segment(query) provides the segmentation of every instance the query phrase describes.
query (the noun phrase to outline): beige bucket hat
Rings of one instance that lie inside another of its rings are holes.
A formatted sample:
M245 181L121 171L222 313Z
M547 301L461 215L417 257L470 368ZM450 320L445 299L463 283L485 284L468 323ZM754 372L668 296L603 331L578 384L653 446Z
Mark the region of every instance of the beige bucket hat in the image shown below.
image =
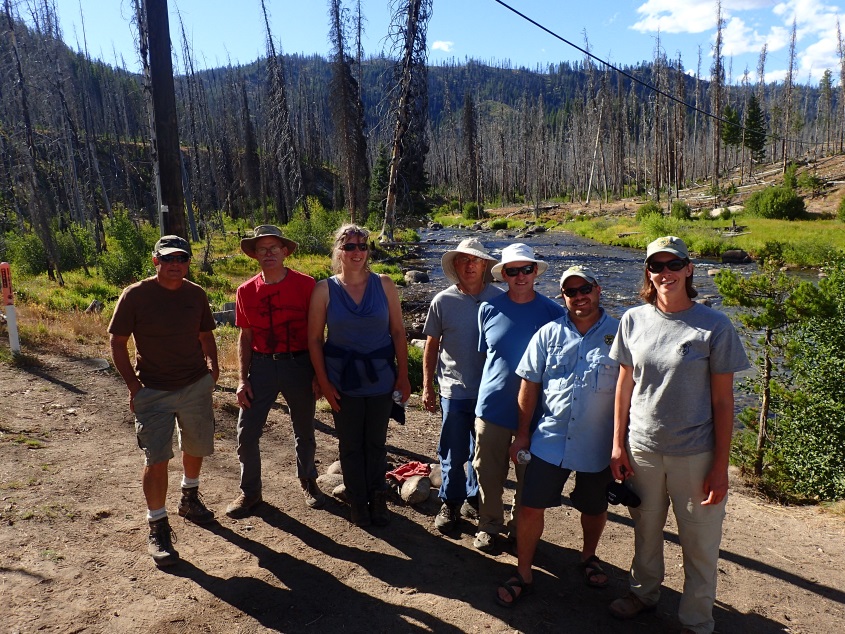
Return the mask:
M252 238L245 238L241 240L240 245L243 252L248 256L252 258L257 259L255 251L255 244L260 238L267 237L274 237L280 240L284 246L288 249L288 256L294 252L298 245L295 241L285 238L282 234L282 230L273 225L260 225L255 227Z
M488 261L484 275L484 282L488 283L492 281L493 277L490 270L491 264L497 262L496 258L490 255L486 252L482 243L475 238L467 238L460 242L458 246L453 250L445 252L441 259L441 264L445 277L454 284L458 284L459 280L455 268L454 261L457 255L463 253Z

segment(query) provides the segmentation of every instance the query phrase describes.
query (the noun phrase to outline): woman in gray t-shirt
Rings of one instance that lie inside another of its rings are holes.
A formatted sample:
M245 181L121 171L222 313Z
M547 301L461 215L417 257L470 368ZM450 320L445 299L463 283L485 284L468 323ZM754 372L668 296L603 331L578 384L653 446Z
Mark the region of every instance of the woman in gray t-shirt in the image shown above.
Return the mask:
M693 267L683 240L668 235L648 245L641 297L648 303L625 312L609 355L621 364L616 393L614 438L611 466L615 479L626 480L642 501L639 507L629 509L635 524L635 551L630 573L630 593L612 603L609 611L618 618L629 619L656 606L664 576L663 533L670 501L676 518L683 555L684 587L678 614L685 633L708 634L714 630L712 610L715 599L717 562L728 487L728 463L733 421L733 374L750 366L731 320L718 311L692 301L697 294L692 284Z

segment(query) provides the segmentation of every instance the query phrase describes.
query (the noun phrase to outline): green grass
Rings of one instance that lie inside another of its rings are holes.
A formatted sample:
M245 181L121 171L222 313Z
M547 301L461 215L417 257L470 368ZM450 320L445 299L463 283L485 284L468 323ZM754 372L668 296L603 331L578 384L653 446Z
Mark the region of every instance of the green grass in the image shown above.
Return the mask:
M36 449L43 448L45 445L39 440L27 437L21 434L14 438L12 442L19 444L24 445L28 448L32 449Z
M743 249L754 257L767 242L778 241L786 244L785 253L789 266L822 266L836 250L845 250L845 223L835 220L800 220L792 221L755 218L740 214L733 217L737 225L747 227L745 235L723 236L720 231L730 225L723 219L702 219L684 220L663 216L649 216L640 223L630 217L612 218L602 217L565 225L566 229L578 235L611 245L643 249L655 238L665 235L676 235L684 239L693 253L699 256L717 257L729 249Z
M513 218L494 218L489 221L489 226L493 230L513 230L518 231L524 229L527 225L524 220ZM460 226L467 226L472 225L475 221L467 219L460 215L445 214L443 215L434 215L431 221L442 224L444 228L450 228ZM488 221L482 219L478 221L483 223ZM556 223L548 221L551 225ZM540 224L544 224L541 218Z

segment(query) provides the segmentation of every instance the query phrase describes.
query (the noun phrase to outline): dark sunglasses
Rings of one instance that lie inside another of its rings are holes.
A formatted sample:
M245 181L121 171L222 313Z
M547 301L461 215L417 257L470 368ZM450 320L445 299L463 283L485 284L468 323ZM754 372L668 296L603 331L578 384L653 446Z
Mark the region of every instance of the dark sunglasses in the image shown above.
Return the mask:
M519 267L507 267L503 269L506 276L511 277L516 277L520 273L526 275L530 275L535 271L536 265L534 264L530 264Z
M562 289L562 293L567 297L572 298L576 297L579 293L583 295L588 295L593 291L594 287L592 284L587 283L579 287L573 288Z
M649 272L657 274L662 272L666 268L675 272L679 271L686 267L689 263L689 259L674 259L667 262L648 262L646 266Z
M341 246L342 250L349 252L354 251L356 248L361 251L368 251L368 245L365 241L364 243L346 243Z
M159 255L157 259L163 263L185 263L190 262L191 256L184 254L170 254L166 255Z

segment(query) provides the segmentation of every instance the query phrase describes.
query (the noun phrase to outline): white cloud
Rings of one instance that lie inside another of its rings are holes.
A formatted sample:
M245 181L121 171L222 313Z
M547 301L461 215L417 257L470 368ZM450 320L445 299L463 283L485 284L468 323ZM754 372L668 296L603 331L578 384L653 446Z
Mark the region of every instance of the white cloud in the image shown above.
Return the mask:
M431 46L432 50L438 50L442 51L446 53L452 53L454 46L454 42L448 41L434 41Z
M811 75L816 81L825 69L838 67L836 28L837 17L845 33L845 11L827 0L722 0L722 15L725 22L723 33L723 52L726 57L739 57L745 55L758 55L765 43L769 54L775 53L780 65L784 64L790 42L793 20L796 24L796 78L803 82ZM636 9L639 20L629 28L644 33L689 34L709 34L712 43L715 34L716 24L715 3L698 0L646 0ZM785 75L785 69L779 68L766 71L766 81L780 81Z
M648 33L660 31L666 33L700 33L715 27L715 18L714 7L708 3L697 0L649 0L635 10L642 18L630 28L639 32Z

